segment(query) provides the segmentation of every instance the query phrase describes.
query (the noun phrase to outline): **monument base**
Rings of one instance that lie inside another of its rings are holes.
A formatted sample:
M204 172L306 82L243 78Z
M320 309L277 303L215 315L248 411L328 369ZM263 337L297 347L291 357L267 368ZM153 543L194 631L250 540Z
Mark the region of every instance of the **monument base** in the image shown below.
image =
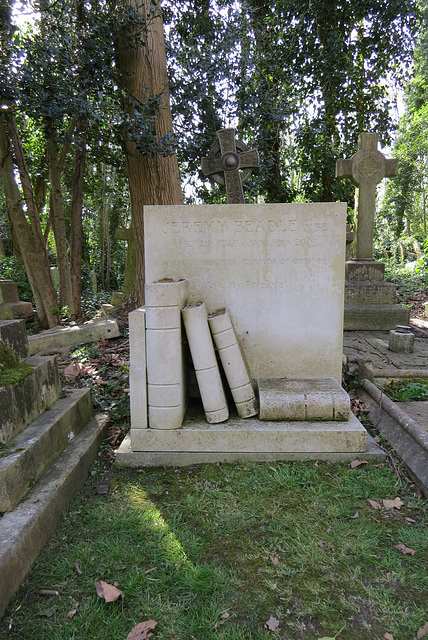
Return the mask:
M344 315L344 329L349 331L354 330L380 330L384 331L394 329L396 325L409 325L410 321L410 310L397 304L359 304L353 305L345 304Z
M315 459L342 462L358 458L363 459L376 455L382 457L382 453L353 413L348 421L290 422L279 422L261 421L256 418L242 420L235 416L222 424L210 425L204 420L201 411L192 409L187 414L182 428L175 430L132 429L116 453L116 467L165 466L183 466L207 462L262 461Z

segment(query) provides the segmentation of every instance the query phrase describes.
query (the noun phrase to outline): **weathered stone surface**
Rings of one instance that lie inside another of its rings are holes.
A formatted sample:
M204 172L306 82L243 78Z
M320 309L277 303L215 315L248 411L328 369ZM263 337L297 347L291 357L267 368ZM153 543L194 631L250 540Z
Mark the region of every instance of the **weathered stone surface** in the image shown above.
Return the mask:
M346 305L344 315L344 330L387 330L395 328L396 324L408 325L410 321L410 310L397 304L395 305Z
M53 406L32 422L29 427L10 440L2 451L2 456L0 460L0 512L11 511L20 501L43 473L60 454L71 440L77 435L92 416L93 410L90 389L75 389L64 398L59 399Z
M15 282L11 280L3 278L0 278L0 304L7 303L15 302L19 302L19 296L17 286Z
M394 305L396 302L396 285L387 282L381 281L360 282L354 281L345 281L345 304L352 304L356 305L361 304L367 304Z
M203 463L215 463L219 462L230 463L239 461L246 462L268 462L302 460L323 460L342 463L349 462L355 459L377 462L385 460L387 454L378 447L371 436L367 434L366 448L364 452L280 452L192 452L151 452L133 451L131 447L131 436L127 435L116 453L115 466L119 468L135 468L161 466L186 466Z
M56 356L32 356L25 361L34 367L34 373L15 384L0 388L0 442L5 443L28 425L45 410L54 404L59 397L61 389Z
M357 153L349 159L339 159L336 164L336 177L348 177L356 187L355 202L355 213L354 224L355 228L354 241L354 254L357 260L373 260L373 243L376 194L376 185L385 177L392 177L397 175L398 167L398 159L388 159L377 149L378 143L378 134L364 132L359 135Z
M15 317L13 310L10 304L6 303L4 304L0 304L0 320L2 321L13 320Z
M95 320L71 327L61 327L48 330L36 335L32 335L28 337L29 347L30 354L41 353L55 353L71 346L93 342L103 339L109 339L118 337L120 332L116 320L110 319L108 320Z
M384 263L380 263L373 261L360 261L353 260L345 262L345 280L350 281L373 281L371 280L384 281L384 276L385 267Z
M395 330L391 330L389 333L389 341L388 346L391 351L398 353L413 353L414 347L414 335L410 331L405 333Z
M121 306L124 302L126 298L126 295L122 292L113 292L111 298L111 302L112 306L117 307Z
M333 377L340 381L341 376L346 208L345 203L325 203L315 204L300 203L294 204L181 206L144 207L146 278L149 283L166 277L175 280L185 277L189 282L189 302L206 301L209 313L221 308L228 308L253 378L293 376L300 377ZM312 340L316 313L316 340Z
M268 421L262 422L256 418L241 419L231 417L228 421L214 425L208 425L199 414L197 417L187 415L181 429L164 431L145 429L131 430L132 447L134 451L154 452L192 452L219 453L246 452L250 453L321 452L364 452L366 443L366 431L359 421L351 414L349 421L337 422L330 421L296 422L276 422Z
M28 341L26 331L25 320L7 320L5 321L0 321L0 343L14 351L19 361L28 357Z
M2 616L10 600L30 571L40 551L53 532L70 499L82 486L101 442L105 438L108 424L108 415L100 414L90 420L88 424L59 457L22 502L11 513L5 513L0 520L0 582L0 617Z
M146 348L145 325L145 308L140 308L133 311L129 314L130 367L129 372L130 396L130 406L131 422L133 429L148 428L147 382L146 369Z
M281 379L261 379L257 380L259 393L259 415L261 421L317 421L321 420L332 421L340 421L349 420L350 414L350 397L337 381L332 378L309 378L305 379L283 378Z

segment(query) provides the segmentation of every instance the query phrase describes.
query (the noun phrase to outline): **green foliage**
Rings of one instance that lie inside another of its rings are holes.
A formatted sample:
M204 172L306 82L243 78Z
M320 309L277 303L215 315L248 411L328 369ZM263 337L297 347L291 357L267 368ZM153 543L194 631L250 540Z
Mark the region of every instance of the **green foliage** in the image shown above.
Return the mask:
M400 402L421 401L428 400L428 379L415 379L410 382L404 381L398 381L392 380L382 389L392 400Z

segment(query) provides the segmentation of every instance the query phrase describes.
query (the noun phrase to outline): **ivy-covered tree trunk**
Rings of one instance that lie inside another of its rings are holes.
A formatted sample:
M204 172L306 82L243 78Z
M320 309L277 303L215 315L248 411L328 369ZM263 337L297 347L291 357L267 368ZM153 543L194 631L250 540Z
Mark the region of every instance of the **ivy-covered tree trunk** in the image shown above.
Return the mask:
M117 43L118 61L122 82L128 96L124 103L124 109L132 120L136 110L142 110L151 98L158 97L159 103L152 132L158 141L172 134L172 116L169 103L169 94L167 80L166 56L161 7L148 0L127 0L123 4L138 15L147 28L135 27L122 34ZM123 133L133 226L137 250L136 279L133 302L137 305L144 304L145 271L144 266L144 230L143 207L149 205L181 204L183 199L177 158L171 147L168 155L159 152L155 153L150 149L142 150L138 140L138 133L127 130Z
M24 163L19 165L20 175L27 206L28 220L24 212L22 198L15 178L14 165L11 153L12 146L5 120L7 115L4 113L0 120L0 176L4 190L8 215L14 234L18 241L20 251L34 297L39 321L42 328L55 327L59 322L59 318L52 312L56 305L56 297L51 278L45 242L41 232L37 209L32 191L28 173ZM23 160L22 150L19 146L19 142L14 135L14 147L16 160ZM8 119L12 121L10 125L14 130L16 125L11 114L8 114Z

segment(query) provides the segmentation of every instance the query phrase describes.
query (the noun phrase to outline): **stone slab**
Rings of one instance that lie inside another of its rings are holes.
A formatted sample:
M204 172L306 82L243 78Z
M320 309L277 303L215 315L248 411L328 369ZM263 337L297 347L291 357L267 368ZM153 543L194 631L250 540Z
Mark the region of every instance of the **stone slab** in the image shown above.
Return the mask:
M369 410L368 417L371 421L394 449L406 465L415 481L422 491L425 497L428 498L428 450L418 442L390 415L372 398L370 394L359 388L358 395ZM421 434L426 432L421 429Z
M397 304L393 305L388 305L372 304L350 305L346 304L344 312L344 331L357 331L361 330L368 331L377 331L394 329L397 324L409 325L410 321L410 310L403 307Z
M6 443L28 425L44 411L55 403L61 392L61 388L56 356L32 356L25 361L34 367L34 372L27 377L12 385L5 387L0 387L0 443Z
M350 260L345 263L345 279L348 281L380 281L384 280L385 264L372 261L364 261Z
M359 282L355 281L345 281L345 305L350 304L379 304L394 305L396 302L396 285L382 281Z
M0 465L0 512L11 511L22 499L44 472L83 428L92 416L93 410L90 388L72 390L65 398L61 398L48 410L35 420L22 432L10 440L5 448L1 450Z
M316 204L299 203L293 204L178 206L144 206L146 278L149 283L165 278L176 280L183 278L189 280L189 303L206 300L209 313L227 307L253 378L286 376L307 377L333 377L340 381L341 373L345 247L346 233L346 205L342 203L326 203ZM316 340L312 338L316 321Z
M0 278L0 304L7 303L16 302L20 301L19 295L16 283L10 279Z
M413 370L421 370L420 376L424 376L428 366L428 336L424 338L423 334L415 336L414 351L412 354L406 353L396 353L389 350L388 345L389 332L384 331L369 332L365 331L344 332L344 353L349 357L359 357L366 361L371 361L372 365L375 370L387 370L386 377L391 375L390 371L396 369L396 375L392 377L399 377L400 371Z
M85 343L95 342L101 339L109 339L119 337L120 334L117 321L112 319L105 320L95 320L87 322L83 324L70 327L62 327L50 329L38 334L29 336L28 338L30 354L41 353L57 353L66 348Z
M69 445L26 497L12 512L4 514L0 521L0 593L0 618L3 614L10 600L30 571L40 551L55 529L61 516L72 497L84 484L91 464L96 455L100 444L106 435L109 420L107 414L99 414L92 418L84 429Z
M334 378L275 378L273 379L259 379L257 382L259 394L259 417L261 421L269 420L280 421L316 421L320 420L333 421L340 421L349 420L350 414L350 399L348 394Z
M18 301L16 302L12 302L0 304L0 319L26 319L31 318L34 312L32 304L28 302Z
M0 344L2 344L13 351L19 360L22 360L28 357L28 342L26 330L25 320L7 320L5 321L0 321Z
M364 452L366 444L366 430L352 413L347 422L285 422L261 421L256 418L242 419L231 417L228 421L214 425L210 425L204 421L199 413L189 411L181 428L174 430L132 429L130 433L133 450L149 452L161 451L170 452L229 453L238 452L258 453L329 452Z
M428 433L428 401L413 401L409 402L396 402L395 404L403 411L407 414L414 420L418 423L422 431Z
M126 436L116 453L115 466L119 468L134 468L164 466L185 466L204 463L260 462L290 461L299 460L321 460L346 463L356 459L372 462L378 462L386 459L386 454L375 442L371 436L367 434L366 448L364 452L238 452L167 452L163 451L153 452L132 451L130 435Z
M0 320L3 321L9 320L13 320L15 317L13 310L10 304L6 303L2 304L0 304Z

